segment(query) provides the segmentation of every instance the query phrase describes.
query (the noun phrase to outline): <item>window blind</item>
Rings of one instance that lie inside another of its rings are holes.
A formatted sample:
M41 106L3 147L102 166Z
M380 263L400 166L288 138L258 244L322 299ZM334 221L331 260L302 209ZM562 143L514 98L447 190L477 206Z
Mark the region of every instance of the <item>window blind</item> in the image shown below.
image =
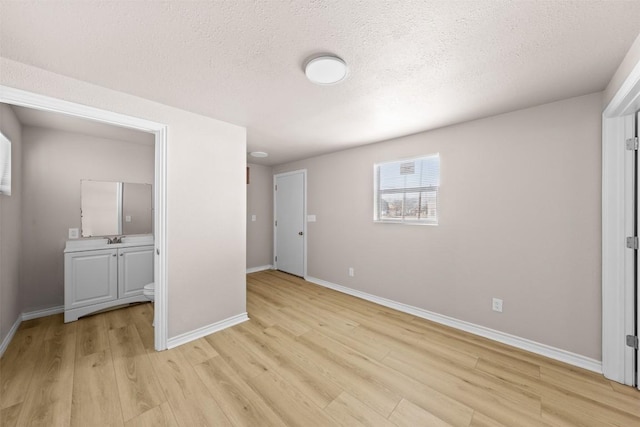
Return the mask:
M438 195L440 183L440 159L439 154L426 156L405 160L381 163L374 165L374 197L375 201L374 220L381 222L391 222L433 224L438 224Z

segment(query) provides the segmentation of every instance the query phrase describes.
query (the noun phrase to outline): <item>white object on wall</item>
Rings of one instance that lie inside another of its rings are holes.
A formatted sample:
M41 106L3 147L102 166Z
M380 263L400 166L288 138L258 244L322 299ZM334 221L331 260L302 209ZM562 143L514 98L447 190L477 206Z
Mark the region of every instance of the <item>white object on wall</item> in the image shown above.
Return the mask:
M11 195L11 142L0 132L0 194L5 195Z

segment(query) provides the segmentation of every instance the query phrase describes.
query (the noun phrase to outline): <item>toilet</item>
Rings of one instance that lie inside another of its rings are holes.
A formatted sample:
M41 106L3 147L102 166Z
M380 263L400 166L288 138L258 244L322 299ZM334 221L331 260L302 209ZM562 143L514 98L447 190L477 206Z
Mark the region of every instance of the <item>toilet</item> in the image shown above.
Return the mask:
M155 297L154 298L155 292L155 283L153 282L148 284L143 287L143 295L153 303L154 303ZM153 321L151 326L155 326L155 321Z
M152 302L154 302L155 287L155 283L153 282L148 284L143 287L143 295Z

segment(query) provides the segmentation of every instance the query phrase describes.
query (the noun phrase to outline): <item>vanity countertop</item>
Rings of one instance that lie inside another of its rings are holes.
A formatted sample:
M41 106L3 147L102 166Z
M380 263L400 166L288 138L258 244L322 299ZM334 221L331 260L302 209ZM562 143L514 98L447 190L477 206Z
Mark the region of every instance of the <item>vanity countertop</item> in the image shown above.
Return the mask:
M116 243L110 244L108 238L91 238L67 240L64 252L67 253L91 250L112 249L131 247L149 245L154 245L154 239L152 235L137 235L135 236L126 236L122 237L122 243Z

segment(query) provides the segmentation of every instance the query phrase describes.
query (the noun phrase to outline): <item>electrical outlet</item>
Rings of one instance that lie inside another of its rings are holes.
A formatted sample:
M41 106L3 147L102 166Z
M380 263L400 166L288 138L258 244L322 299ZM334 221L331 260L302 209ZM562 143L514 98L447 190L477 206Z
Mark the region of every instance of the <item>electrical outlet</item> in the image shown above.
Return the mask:
M503 312L503 300L498 298L493 298L492 303L492 310L498 312Z
M71 239L78 239L79 237L79 229L77 228L70 228L68 231L68 238Z
M251 221L254 222L256 221L257 217L256 215L251 215Z
M348 273L350 277L354 277L355 275L354 268L352 267L350 267L348 271Z

